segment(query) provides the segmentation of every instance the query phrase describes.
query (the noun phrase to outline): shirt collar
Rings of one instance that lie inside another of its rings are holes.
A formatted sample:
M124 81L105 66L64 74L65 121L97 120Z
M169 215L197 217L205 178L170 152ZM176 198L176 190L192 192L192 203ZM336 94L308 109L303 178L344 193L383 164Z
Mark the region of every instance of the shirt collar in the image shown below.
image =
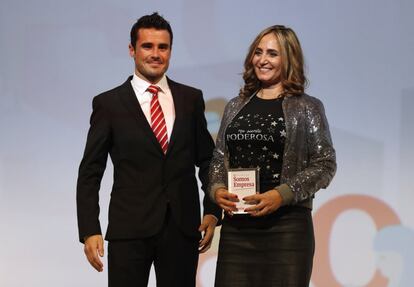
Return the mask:
M148 87L152 84L144 80L139 77L134 73L132 78L131 83L135 89L138 94L138 95L142 95L147 91ZM159 87L161 92L165 92L169 89L167 79L165 73L160 80L155 85Z

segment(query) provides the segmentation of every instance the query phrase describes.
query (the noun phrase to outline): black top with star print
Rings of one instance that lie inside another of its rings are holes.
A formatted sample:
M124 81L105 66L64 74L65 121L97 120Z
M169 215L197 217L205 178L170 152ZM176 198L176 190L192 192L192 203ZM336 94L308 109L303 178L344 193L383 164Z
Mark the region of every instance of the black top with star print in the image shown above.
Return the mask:
M286 135L284 119L282 107L282 98L266 100L254 96L246 106L241 110L227 127L225 136L226 142L229 152L229 162L230 168L260 168L260 192L265 192L279 185L285 139Z

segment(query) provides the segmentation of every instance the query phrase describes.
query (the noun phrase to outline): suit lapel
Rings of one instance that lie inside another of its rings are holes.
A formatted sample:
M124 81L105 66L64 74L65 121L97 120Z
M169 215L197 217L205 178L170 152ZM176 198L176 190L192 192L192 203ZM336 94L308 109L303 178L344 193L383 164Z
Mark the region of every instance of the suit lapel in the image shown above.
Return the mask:
M167 153L167 155L171 151L176 140L176 136L179 128L180 128L180 123L182 115L184 114L183 107L184 101L183 103L184 98L182 94L181 93L179 85L167 77L168 84L173 98L175 113L175 118L171 135L169 142Z
M160 145L153 132L141 108L137 98L131 84L132 76L122 85L122 92L120 96L121 100L136 121L138 127L144 131L148 139L152 142L163 156L163 152Z

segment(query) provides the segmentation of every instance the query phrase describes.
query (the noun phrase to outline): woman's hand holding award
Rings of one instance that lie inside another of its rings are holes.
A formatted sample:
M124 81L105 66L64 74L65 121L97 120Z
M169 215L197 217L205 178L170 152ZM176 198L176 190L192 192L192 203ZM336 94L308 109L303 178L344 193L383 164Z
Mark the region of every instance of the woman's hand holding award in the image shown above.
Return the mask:
M229 169L228 174L228 192L238 195L237 196L240 200L236 202L236 206L238 210L233 212L233 214L249 214L244 210L253 204L256 204L253 202L246 202L241 199L247 196L253 195L257 193L259 189L259 168L241 168L239 169Z

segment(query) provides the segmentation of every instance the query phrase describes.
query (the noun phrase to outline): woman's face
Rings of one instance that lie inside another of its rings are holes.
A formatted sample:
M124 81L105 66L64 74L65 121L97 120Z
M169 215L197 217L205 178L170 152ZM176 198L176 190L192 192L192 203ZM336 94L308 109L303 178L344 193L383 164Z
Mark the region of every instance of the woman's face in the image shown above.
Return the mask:
M282 63L280 53L280 47L276 37L273 33L269 33L262 38L259 43L253 54L252 62L256 76L261 81L263 86L270 86L278 84L280 81L281 67Z

